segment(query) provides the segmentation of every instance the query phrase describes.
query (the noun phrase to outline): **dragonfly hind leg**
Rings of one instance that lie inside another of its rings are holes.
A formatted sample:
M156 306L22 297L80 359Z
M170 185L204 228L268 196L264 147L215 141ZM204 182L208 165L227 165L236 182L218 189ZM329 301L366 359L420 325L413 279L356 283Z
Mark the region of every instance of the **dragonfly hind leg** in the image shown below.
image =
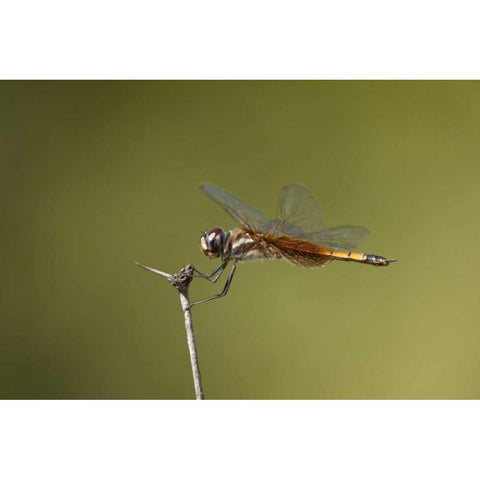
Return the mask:
M211 272L207 274L205 274L201 272L194 267L194 271L199 275L192 275L192 277L197 278L202 278L207 280L213 283L216 283L217 281L223 273L228 263L228 261L224 261L226 262L223 262ZM214 277L213 279L211 278Z
M190 302L189 308L193 305L199 304L202 303L225 296L227 294L231 284L236 268L236 263L233 263L232 267L230 271L226 282L221 292L220 293L207 298L195 301L191 303ZM223 267L223 269L225 269L226 263Z

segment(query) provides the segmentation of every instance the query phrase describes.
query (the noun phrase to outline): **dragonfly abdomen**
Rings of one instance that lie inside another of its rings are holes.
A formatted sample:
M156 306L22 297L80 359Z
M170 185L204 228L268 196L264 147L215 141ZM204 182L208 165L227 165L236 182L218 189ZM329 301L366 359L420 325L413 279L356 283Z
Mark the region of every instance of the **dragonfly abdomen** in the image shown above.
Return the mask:
M332 258L338 260L349 261L353 261L361 263L368 264L375 266L387 266L393 260L389 260L384 257L378 255L372 254L361 253L342 251L336 251L332 253Z

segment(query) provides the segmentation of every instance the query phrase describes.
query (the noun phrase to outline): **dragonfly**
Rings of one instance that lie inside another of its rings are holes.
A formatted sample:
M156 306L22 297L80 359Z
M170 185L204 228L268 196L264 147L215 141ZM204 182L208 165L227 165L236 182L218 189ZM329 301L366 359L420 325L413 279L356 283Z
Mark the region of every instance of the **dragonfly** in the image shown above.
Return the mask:
M335 260L378 266L387 266L396 261L376 254L358 253L351 251L369 235L368 230L362 227L346 225L330 228L325 225L320 207L309 190L301 184L290 184L283 187L279 195L277 214L275 219L269 221L262 213L216 185L205 183L200 186L205 194L217 203L236 221L239 226L227 232L218 226L203 233L200 239L200 249L209 259L221 259L220 265L207 275L195 269L195 276L203 278L215 283L222 275L229 263L233 264L221 293L190 303L197 304L225 296L230 288L238 263L259 260L278 259L286 261L294 265L307 268L322 267Z

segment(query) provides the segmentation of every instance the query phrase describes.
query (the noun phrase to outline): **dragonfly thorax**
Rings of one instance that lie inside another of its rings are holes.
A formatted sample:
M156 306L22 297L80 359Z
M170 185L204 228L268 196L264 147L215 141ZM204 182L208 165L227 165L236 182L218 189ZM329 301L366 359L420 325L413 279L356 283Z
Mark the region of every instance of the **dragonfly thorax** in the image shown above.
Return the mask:
M207 256L212 259L217 258L223 254L225 247L227 239L227 233L221 228L218 227L205 232L202 236L200 240L200 247L203 253Z

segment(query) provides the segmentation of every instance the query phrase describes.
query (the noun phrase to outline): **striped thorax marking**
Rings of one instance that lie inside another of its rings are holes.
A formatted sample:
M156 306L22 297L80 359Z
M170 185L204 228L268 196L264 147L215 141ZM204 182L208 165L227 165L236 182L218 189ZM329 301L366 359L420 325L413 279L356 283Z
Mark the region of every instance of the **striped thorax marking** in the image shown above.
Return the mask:
M276 250L259 236L240 229L233 229L229 234L225 250L225 256L240 261L248 261L279 258L280 256Z

